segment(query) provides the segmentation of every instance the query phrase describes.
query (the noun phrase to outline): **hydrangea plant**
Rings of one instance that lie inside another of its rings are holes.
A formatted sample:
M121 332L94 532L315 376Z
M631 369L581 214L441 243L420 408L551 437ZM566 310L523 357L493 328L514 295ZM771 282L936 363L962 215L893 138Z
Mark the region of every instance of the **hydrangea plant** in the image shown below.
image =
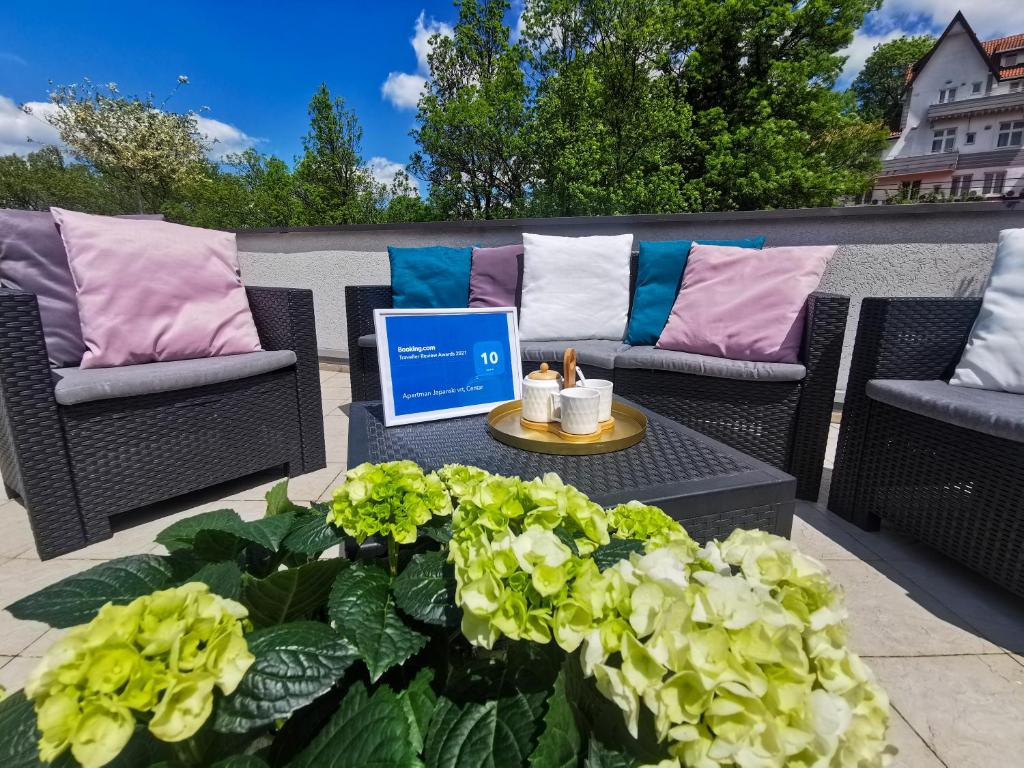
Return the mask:
M180 587L155 592L123 605L105 604L91 622L72 629L49 649L28 679L24 692L35 705L40 733L39 752L41 760L50 763L68 749L84 768L104 765L120 753L133 735L136 719L144 719L151 734L163 742L181 742L193 736L212 713L215 688L228 695L234 691L254 659L245 640L247 610L241 604L210 593L207 584L188 583Z
M841 596L823 567L778 536L747 530L700 546L663 510L634 502L605 509L553 474L530 480L497 476L476 467L451 465L433 474L405 461L351 469L330 503L304 507L288 501L286 484L270 490L266 518L249 522L224 509L176 522L156 538L169 554L133 556L99 565L8 606L13 615L70 630L43 658L24 689L0 702L0 753L19 766L54 761L61 765L250 768L379 765L475 768L481 765L772 768L868 768L887 764L888 702L867 668L847 647Z

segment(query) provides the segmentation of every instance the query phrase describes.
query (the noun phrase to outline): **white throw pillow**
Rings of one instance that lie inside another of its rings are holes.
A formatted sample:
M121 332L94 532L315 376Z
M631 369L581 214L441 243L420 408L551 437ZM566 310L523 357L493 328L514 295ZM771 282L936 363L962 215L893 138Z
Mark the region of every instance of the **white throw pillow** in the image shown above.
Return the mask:
M949 384L982 389L1024 394L1024 229L1008 229L1000 232L996 255L983 296L982 305L973 327L967 345Z
M628 317L631 249L633 238L631 234L611 236L567 237L523 234L524 268L520 325L520 337L526 341L600 339L621 340L625 333Z

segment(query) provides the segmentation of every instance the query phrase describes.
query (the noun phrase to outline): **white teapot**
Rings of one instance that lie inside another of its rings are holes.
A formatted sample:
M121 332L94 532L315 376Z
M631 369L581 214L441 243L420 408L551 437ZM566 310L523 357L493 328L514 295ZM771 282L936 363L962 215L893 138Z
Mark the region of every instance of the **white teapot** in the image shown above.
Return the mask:
M540 369L529 374L523 379L522 394L522 418L528 421L542 423L554 421L554 405L552 395L561 392L563 383L562 377L546 363L542 363Z

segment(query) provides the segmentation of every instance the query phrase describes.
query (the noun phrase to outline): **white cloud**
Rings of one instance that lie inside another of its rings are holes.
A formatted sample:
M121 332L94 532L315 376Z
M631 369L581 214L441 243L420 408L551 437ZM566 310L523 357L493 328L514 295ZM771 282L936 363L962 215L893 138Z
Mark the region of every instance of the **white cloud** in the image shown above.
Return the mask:
M839 86L844 87L848 86L864 66L866 60L876 46L890 41L899 37L905 33L897 30L892 30L884 34L874 35L858 30L850 46L840 51L840 55L848 56L839 79Z
M399 172L404 170L405 166L402 164L381 156L374 156L368 162L368 167L372 176L378 182L390 186Z
M425 12L422 10L415 23L414 34L410 41L415 53L418 68L415 73L393 71L389 73L381 89L383 97L397 107L403 109L415 108L426 84L429 73L429 65L428 56L432 49L430 39L435 33L450 38L454 33L452 26L444 22L426 18Z
M881 9L869 15L866 28L857 32L851 45L840 54L849 56L839 82L840 86L846 87L860 70L875 45L906 35L929 33L936 35L941 33L959 10L963 9L965 17L981 40L989 39L1024 32L1024 3L1019 0L990 0L966 4L961 0L888 0Z
M403 109L415 109L421 95L427 84L427 79L421 75L408 73L390 72L382 87L382 95L396 107Z
M210 159L216 161L223 161L226 155L238 153L259 143L261 140L250 136L240 129L230 124L197 114L196 120L199 133L206 141L211 143L209 154Z
M57 132L45 119L45 115L53 111L55 106L47 102L30 102L25 105L32 113L27 113L10 98L0 95L0 155L18 154L26 155L39 149L46 144L60 144Z

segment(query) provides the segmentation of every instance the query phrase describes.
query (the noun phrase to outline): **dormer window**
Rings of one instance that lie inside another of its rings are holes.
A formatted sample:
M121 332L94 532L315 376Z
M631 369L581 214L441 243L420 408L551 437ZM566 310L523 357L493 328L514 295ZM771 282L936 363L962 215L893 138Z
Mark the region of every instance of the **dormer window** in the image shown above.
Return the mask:
M1003 55L1003 67L1008 67L1017 65L1020 62L1024 62L1024 54L1016 52L1008 53Z
M939 92L939 103L941 104L955 101L957 88L951 88L941 89Z

